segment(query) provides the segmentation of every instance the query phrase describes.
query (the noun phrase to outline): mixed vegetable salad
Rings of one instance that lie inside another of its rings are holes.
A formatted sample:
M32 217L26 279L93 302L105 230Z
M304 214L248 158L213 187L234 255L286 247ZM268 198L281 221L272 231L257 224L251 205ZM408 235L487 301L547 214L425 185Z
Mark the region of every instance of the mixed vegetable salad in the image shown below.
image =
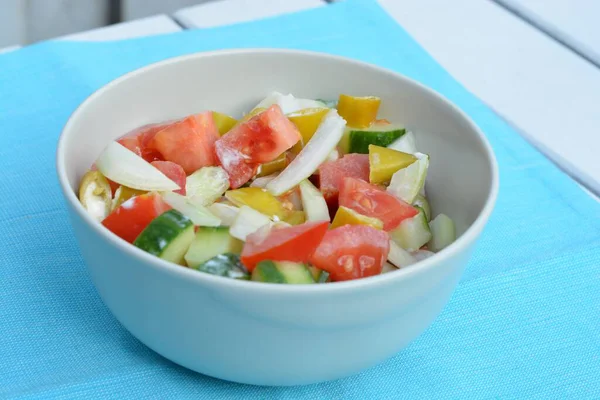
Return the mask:
M80 182L79 198L86 210L113 233L143 250L163 259L202 272L231 278L276 283L309 284L349 280L372 276L408 266L448 246L455 238L454 222L442 213L433 218L424 188L429 162L429 156L417 151L414 135L401 125L377 118L381 100L376 97L357 97L341 94L337 102L303 99L274 92L239 120L215 111L207 111L178 120L144 126L109 144Z

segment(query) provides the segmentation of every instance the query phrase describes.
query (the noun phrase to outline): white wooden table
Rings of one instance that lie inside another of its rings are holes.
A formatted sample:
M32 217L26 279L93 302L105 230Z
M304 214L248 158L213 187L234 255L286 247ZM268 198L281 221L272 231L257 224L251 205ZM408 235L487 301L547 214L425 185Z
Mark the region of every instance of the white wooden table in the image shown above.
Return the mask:
M550 22L581 42L590 44L579 48L592 57L594 46L600 46L600 40L593 39L600 29L594 18L600 13L591 14L593 8L600 9L600 0L576 0L580 7L590 12L588 16L571 16L565 19L559 6L559 0L405 0L378 0L392 17L462 84L518 129L523 135L568 173L596 194L600 194L600 163L595 155L600 146L600 69L539 29L540 21ZM221 0L181 9L173 14L173 18L186 28L205 28L242 22L310 8L328 6L323 0ZM165 14L64 37L69 40L112 40L172 32L182 28ZM516 4L522 10L532 10L526 20L534 19L534 12L538 22L531 24L506 8ZM580 21L586 28L579 26Z

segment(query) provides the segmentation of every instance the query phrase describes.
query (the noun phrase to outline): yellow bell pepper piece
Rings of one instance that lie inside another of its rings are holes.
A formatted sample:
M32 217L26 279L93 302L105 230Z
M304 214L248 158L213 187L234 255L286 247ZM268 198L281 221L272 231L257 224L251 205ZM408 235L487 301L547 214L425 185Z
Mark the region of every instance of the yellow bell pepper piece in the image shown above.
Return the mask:
M263 164L260 167L260 172L256 175L259 177L267 176L280 171L284 169L289 163L289 158L285 152L278 157L274 160Z
M119 186L115 193L114 198L112 202L112 211L118 207L123 203L133 197L141 195L148 192L131 188L124 186Z
M236 125L238 121L232 117L225 114L213 111L212 113L215 124L221 136L228 132L230 130Z
M111 189L107 179L103 174L98 171L88 171L82 178L79 189L79 199L84 208L97 220L102 220L107 216L110 210L112 195Z
M355 97L343 94L341 94L339 98L337 109L340 116L346 120L348 126L359 128L364 128L370 126L376 119L381 100L380 98L371 96L367 97Z
M370 144L368 147L369 151L369 164L370 170L369 179L372 184L386 184L390 182L393 174L399 170L407 167L417 160L417 159L414 155Z
M298 154L303 147L313 136L325 115L331 110L327 108L307 108L287 115L288 119L296 126L301 134L302 138L291 150L294 154Z
M306 221L306 217L304 211L296 210L292 211L289 211L287 217L283 220L286 222L290 224L291 225L299 225L305 222Z
M235 205L239 207L245 205L271 217L276 217L280 220L284 220L288 213L281 202L275 196L263 189L255 187L248 187L232 190L230 190L225 193L225 197Z
M330 227L332 229L346 225L367 225L373 227L377 229L383 229L383 222L376 218L366 216L344 206L340 206L337 211Z

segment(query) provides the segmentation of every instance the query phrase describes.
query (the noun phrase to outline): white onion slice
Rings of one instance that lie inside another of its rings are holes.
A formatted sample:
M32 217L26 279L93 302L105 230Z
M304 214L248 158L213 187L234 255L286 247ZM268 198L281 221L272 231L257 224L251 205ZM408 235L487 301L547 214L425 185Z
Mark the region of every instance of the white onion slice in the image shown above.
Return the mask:
M96 161L96 166L101 173L110 180L127 187L139 190L150 191L169 191L181 189L178 185L170 179L159 170L143 159L114 140L113 142L109 143Z
M221 225L226 226L230 226L232 225L240 210L239 208L228 204L220 203L214 203L208 207L211 212L216 216L221 219Z
M164 201L176 210L180 212L191 220L194 225L212 227L221 225L221 220L210 212L207 208L198 204L194 204L184 196L173 192L163 192L162 195Z
M305 212L307 221L322 221L324 220L329 221L330 217L327 204L321 192L308 180L303 180L299 185L303 209Z
M303 109L312 108L324 108L324 103L315 100L296 98L290 94L284 95L278 92L272 92L267 97L254 107L254 109L261 108L267 108L274 104L278 104L284 114L289 114Z
M336 147L342 136L346 125L346 121L338 115L337 110L331 109L323 119L314 135L293 161L274 179L266 185L266 189L273 194L278 196L286 192L296 186L302 181L307 178L325 161L332 150Z
M247 206L241 206L239 212L230 228L230 235L245 242L247 236L266 225L270 225L271 221L269 217Z

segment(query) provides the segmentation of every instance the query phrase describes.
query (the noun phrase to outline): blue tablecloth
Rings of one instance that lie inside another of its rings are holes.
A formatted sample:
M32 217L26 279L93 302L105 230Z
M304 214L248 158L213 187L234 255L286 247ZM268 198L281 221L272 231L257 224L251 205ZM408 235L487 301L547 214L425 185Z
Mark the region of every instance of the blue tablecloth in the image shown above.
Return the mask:
M109 43L44 42L0 57L0 174L0 398L116 398L153 399L182 398L207 399L311 398L340 399L395 398L417 399L526 398L600 398L600 205L457 82L371 0L349 0L342 3L287 16L233 26ZM74 108L97 88L128 71L173 56L200 51L238 47L281 47L315 50L356 58L404 73L434 88L455 102L481 126L493 145L500 164L501 188L496 210L450 304L432 327L409 347L381 365L350 378L306 387L270 388L239 385L202 376L171 363L145 347L120 326L100 300L90 280L76 246L54 172L55 148L61 128ZM565 141L571 128L565 126Z

